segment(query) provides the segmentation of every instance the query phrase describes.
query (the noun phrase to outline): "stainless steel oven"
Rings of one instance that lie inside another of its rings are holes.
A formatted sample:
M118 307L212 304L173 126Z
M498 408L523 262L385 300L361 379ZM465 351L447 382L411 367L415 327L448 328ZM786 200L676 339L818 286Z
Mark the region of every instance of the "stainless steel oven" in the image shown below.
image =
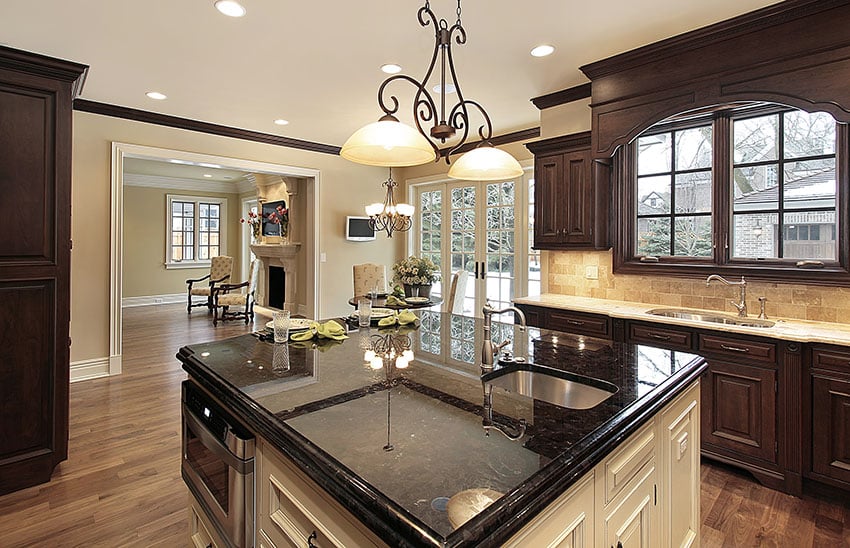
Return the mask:
M191 381L184 381L182 387L182 476L193 496L221 537L236 548L251 548L254 544L254 465L255 441L254 436L208 394Z

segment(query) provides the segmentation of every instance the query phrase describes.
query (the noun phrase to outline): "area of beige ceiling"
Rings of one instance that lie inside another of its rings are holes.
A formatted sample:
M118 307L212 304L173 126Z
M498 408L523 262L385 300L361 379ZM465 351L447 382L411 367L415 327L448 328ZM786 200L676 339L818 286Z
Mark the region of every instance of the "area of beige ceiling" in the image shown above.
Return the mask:
M0 40L9 46L84 63L91 67L83 93L86 99L339 146L357 128L378 118L376 91L385 76L378 68L388 62L400 63L405 73L421 79L433 48L433 30L420 28L415 16L420 3L413 0L373 0L366 2L284 2L280 0L243 0L248 15L240 19L226 18L213 8L213 0L125 2L110 0L33 0L3 3L0 19ZM492 118L496 135L537 125L539 113L528 99L585 82L580 65L775 3L771 0L610 0L606 2L563 0L466 0L462 5L468 44L455 47L455 61L464 96L482 103ZM432 0L431 5L438 16L454 21L456 4L450 0ZM398 86L402 120L410 121L410 87ZM553 56L532 59L528 51L542 42L556 46ZM153 89L169 95L167 101L153 101L143 95ZM289 119L289 126L275 126L273 119Z
M165 161L152 160L133 158L127 158L123 160L124 173L128 174L157 177L163 177L176 180L183 180L202 181L238 184L248 172L228 169L221 167L202 166L181 164Z

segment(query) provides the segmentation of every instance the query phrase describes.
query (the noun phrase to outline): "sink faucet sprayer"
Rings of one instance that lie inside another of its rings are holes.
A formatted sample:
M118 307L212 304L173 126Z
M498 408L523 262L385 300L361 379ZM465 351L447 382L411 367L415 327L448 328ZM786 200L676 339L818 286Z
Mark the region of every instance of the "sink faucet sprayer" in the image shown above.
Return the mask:
M718 275L714 274L708 276L706 279L706 286L710 285L711 282L716 280L726 285L736 286L740 286L740 302L730 301L733 306L738 310L738 316L743 317L747 317L746 290L747 283L742 275L740 282L731 282Z
M492 317L495 314L502 314L508 312L514 312L519 316L520 322L520 330L525 332L526 326L526 319L523 312L518 308L511 306L498 310L494 308L487 299L482 311L484 316L483 327L483 341L481 361L481 369L483 373L492 371L499 352L502 348L511 342L509 338L497 345L493 342L491 333Z

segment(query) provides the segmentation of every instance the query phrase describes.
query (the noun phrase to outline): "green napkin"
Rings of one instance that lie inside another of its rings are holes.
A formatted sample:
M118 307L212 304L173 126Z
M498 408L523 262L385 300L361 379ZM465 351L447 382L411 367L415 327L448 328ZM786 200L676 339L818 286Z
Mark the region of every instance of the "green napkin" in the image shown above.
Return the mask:
M393 315L380 319L378 323L378 327L389 327L397 324L404 325L415 323L418 319L414 313L407 309L403 311L394 313Z
M389 295L386 299L386 305L395 306L403 306L407 304L402 298L397 297L394 295Z
M307 330L297 333L290 334L290 340L298 342L307 341L318 335L318 337L324 339L343 340L348 338L343 327L334 320L330 320L324 323L313 322Z

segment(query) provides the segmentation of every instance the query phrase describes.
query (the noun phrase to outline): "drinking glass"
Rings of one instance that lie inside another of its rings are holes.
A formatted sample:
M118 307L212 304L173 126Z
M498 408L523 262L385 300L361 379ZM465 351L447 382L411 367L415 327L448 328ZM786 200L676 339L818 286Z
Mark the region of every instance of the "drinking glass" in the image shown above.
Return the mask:
M286 343L289 337L290 319L290 311L278 311L273 313L273 320L274 342L277 343Z
M284 373L290 370L290 364L289 345L275 345L273 348L273 355L272 368L274 373Z
M371 299L361 299L358 303L358 324L361 328L370 326L371 321L372 307L372 303Z

